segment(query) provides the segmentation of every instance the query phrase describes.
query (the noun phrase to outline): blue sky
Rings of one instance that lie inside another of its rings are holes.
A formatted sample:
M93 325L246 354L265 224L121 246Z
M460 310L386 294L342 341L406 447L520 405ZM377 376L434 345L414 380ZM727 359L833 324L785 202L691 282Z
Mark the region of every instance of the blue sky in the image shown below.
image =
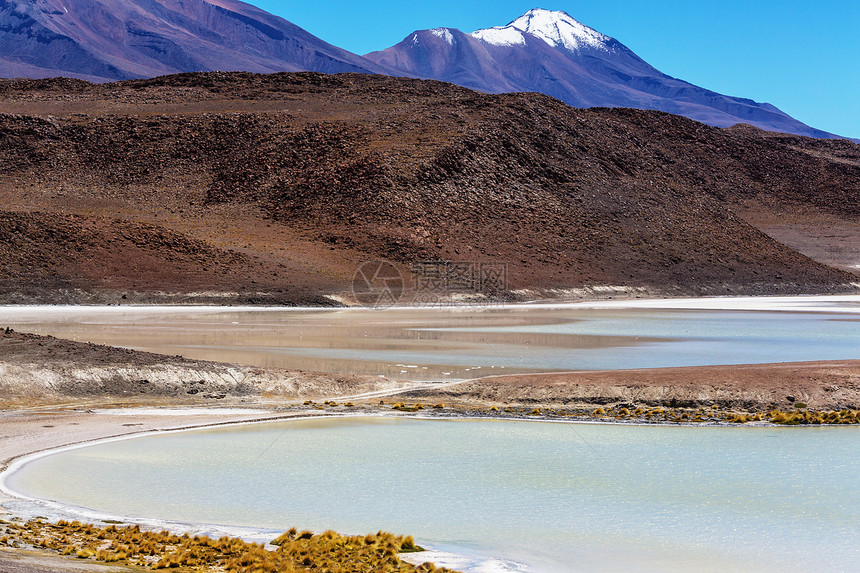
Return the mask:
M418 3L388 0L348 2L341 0L249 0L253 4L289 20L330 43L360 54L394 45L414 30L444 26L458 28L464 31L505 24L533 7L566 11L581 22L621 41L653 66L670 75L719 92L771 103L809 125L845 136L860 138L860 0L718 0L497 0L493 1L445 0Z

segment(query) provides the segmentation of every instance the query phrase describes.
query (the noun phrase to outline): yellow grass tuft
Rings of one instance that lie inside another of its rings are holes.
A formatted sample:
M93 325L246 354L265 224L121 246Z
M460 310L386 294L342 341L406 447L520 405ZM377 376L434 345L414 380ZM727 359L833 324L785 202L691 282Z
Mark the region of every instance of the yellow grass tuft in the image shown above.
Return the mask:
M344 536L332 531L317 534L292 528L273 541L276 549L270 552L262 545L224 536L216 540L203 536L176 535L167 531L154 532L142 531L139 526L99 528L74 522L61 525L34 521L20 526L7 525L2 543L16 545L30 539L30 544L40 544L65 555L157 570L177 569L189 573L356 573L363 572L396 573L415 573L419 571L449 571L430 565L414 566L399 559L399 553L422 550L411 536L403 537L381 531L363 536Z

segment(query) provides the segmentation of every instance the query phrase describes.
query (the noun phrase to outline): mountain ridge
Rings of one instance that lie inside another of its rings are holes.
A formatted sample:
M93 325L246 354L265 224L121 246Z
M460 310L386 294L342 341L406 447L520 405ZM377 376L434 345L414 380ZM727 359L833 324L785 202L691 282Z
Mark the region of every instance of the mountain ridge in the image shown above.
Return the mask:
M383 73L388 71L359 56L327 43L288 21L239 0L198 0L194 2L178 2L174 0L75 0L74 4L59 0L0 0L0 68L7 76L16 71L42 78L62 75L100 82L152 77L190 71L240 70L263 73L269 72L314 70L328 73L349 72Z
M417 31L392 48L360 56L333 46L288 21L239 0L80 0L0 0L0 76L46 78L60 75L98 82L151 77L197 71L248 71L258 73L289 71L314 71L326 73L366 73L443 80L487 93L532 91L547 94L575 107L627 107L665 111L721 127L744 122L767 130L824 138L842 137L803 124L773 106L704 89L658 71L618 41L577 21L567 13L533 8L507 25L486 28L467 34L451 27Z
M360 56L333 46L288 21L239 0L75 0L0 0L0 76L44 78L64 75L98 83L199 71L248 71L258 73L309 71L328 73L366 73L443 80L487 93L532 91L547 94L575 107L627 107L665 111L721 127L744 122L766 130L826 138L842 137L805 125L772 106L707 90L659 72L618 41L583 24L565 12L534 8L504 26L486 28L467 34L453 28L420 29L392 48Z
M415 31L398 44L387 49L366 54L366 58L409 75L452 82L486 93L533 91L553 96L575 107L627 107L657 110L684 116L717 127L726 127L739 123L747 123L766 130L823 138L848 139L809 126L789 116L771 104L756 102L750 99L723 95L664 74L646 62L619 41L582 24L565 12L534 9L505 25L465 33L454 28Z

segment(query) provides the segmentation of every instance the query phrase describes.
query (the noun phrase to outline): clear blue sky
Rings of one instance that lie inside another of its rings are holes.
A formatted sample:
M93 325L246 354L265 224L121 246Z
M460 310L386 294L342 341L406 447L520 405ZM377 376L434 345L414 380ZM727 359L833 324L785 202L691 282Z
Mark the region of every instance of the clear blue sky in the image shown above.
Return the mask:
M845 136L860 138L860 0L547 0L440 0L416 3L405 0L366 0L357 3L340 0L249 0L253 4L289 20L330 43L359 54L387 48L417 29L447 26L470 32L480 28L506 24L533 7L566 11L581 22L621 41L654 67L668 74L721 93L771 103L809 125Z

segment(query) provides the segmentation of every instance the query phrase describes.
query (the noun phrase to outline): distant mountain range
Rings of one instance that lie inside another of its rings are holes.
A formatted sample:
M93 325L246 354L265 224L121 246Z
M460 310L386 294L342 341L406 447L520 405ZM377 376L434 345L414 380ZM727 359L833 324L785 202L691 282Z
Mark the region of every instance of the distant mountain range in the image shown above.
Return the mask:
M41 78L59 76L73 77L98 82L152 77L183 72L228 70L264 73L292 71L391 73L371 61L327 43L289 22L246 3L234 0L0 0L0 76Z
M74 77L96 82L152 77L182 72L228 70L266 73L280 71L355 72L405 76L441 80L488 93L531 91L548 94L576 107L627 107L665 111L721 127L745 123L767 130L824 138L839 137L806 125L769 104L718 94L659 72L618 41L589 28L563 12L534 9L505 26L489 28L467 34L451 27L417 31L395 46L362 57L324 42L292 23L238 0L0 0L0 77Z

